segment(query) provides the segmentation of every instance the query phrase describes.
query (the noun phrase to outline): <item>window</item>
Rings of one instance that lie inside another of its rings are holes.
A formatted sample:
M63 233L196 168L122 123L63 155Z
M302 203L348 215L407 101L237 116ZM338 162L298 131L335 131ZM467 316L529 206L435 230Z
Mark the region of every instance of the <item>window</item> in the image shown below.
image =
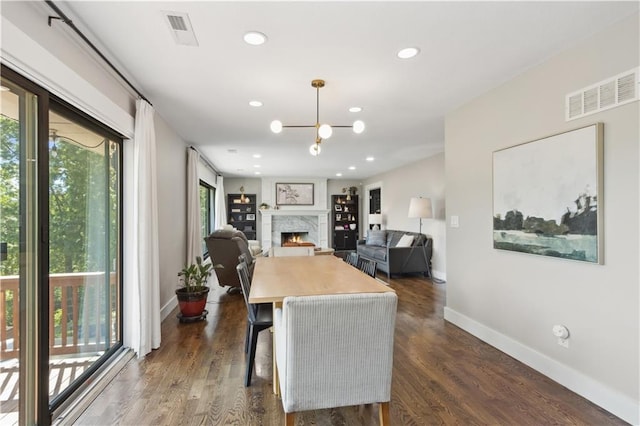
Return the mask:
M215 218L215 188L201 180L200 183L200 195L201 217L201 234L203 238L202 245L203 243L203 252L206 258L208 255L208 250L204 241L204 238L210 234L214 230Z

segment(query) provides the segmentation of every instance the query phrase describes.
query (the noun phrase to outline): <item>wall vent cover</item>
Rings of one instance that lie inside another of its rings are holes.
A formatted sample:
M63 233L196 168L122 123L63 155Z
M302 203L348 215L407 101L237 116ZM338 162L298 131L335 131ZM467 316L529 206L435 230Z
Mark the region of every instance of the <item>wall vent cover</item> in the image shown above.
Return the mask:
M566 121L572 120L632 102L640 99L640 89L639 84L640 68L636 68L610 78L567 95L565 103L565 111Z
M198 46L198 42L195 36L189 17L187 13L168 11L162 11L163 14L168 25L173 38L176 43L180 45Z

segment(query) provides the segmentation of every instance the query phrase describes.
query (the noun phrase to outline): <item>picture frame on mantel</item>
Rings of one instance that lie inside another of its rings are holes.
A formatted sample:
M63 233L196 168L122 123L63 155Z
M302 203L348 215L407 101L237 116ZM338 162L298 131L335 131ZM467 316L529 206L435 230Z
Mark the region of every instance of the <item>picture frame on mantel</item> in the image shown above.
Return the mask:
M493 245L497 249L603 264L603 142L604 126L602 122L493 152Z
M276 183L276 205L281 206L310 206L314 205L314 183Z

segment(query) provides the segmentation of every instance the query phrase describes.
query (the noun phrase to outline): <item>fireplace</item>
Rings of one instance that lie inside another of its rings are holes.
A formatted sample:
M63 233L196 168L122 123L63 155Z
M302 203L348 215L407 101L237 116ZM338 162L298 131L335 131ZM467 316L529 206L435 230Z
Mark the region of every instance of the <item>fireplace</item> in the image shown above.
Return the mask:
M309 241L309 233L304 231L298 231L296 232L281 232L280 234L281 246L285 247L304 246L316 246L312 241Z

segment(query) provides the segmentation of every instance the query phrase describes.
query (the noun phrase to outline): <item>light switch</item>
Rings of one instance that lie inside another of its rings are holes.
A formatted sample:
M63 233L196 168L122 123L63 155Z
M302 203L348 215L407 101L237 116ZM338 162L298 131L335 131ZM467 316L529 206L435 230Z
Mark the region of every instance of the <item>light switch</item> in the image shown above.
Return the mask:
M450 226L453 228L458 228L459 226L459 216L455 215L452 215L450 218Z

